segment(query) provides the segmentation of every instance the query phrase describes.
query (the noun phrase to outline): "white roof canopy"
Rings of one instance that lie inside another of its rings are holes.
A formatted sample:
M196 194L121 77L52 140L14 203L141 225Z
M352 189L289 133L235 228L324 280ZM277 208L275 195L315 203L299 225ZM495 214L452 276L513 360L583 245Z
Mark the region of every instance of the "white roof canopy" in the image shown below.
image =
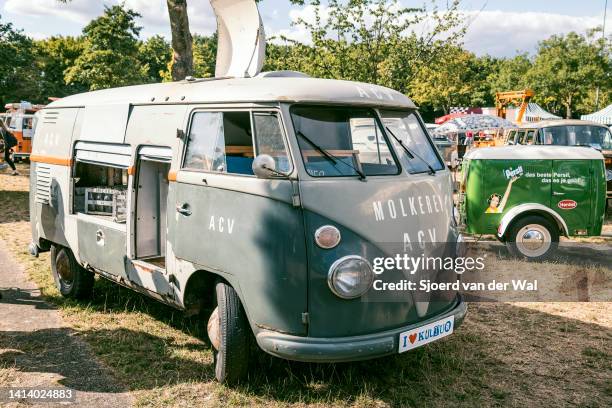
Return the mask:
M556 146L518 145L512 146L492 147L473 149L466 154L465 158L478 160L481 159L506 160L528 159L533 160L603 160L602 153L593 148L588 147L568 146Z
M544 120L548 120L561 119L561 117L555 115L545 110L539 105L536 103L528 103L528 105L525 114L525 121L532 122Z
M591 114L581 116L581 120L587 120L595 122L606 125L612 125L612 104L599 111Z
M266 44L264 28L255 0L209 0L217 17L218 33L218 45L215 77L235 77L239 78L256 76L261 70L264 61Z

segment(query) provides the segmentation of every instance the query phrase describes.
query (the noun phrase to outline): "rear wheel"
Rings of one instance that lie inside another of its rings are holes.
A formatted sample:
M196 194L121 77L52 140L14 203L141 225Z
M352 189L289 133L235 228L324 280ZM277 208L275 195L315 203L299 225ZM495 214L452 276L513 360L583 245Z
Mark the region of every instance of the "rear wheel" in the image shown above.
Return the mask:
M251 336L249 324L239 298L234 289L225 282L218 281L215 288L216 298L216 307L210 317L207 326L208 335L214 348L215 377L219 382L232 384L238 382L247 375L248 368Z
M545 260L551 256L557 249L559 240L559 228L546 218L539 216L527 216L515 222L511 227L508 233L507 245L509 250L514 256L527 258L528 260L539 261Z
M51 248L51 268L55 283L61 295L67 298L80 299L86 299L91 297L94 283L94 274L81 267L76 260L70 249L64 247L53 245Z

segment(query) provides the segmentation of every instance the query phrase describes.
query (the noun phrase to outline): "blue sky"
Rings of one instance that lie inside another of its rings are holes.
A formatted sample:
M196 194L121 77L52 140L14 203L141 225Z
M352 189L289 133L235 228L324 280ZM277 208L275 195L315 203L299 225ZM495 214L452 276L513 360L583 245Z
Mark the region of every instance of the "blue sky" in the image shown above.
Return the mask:
M462 0L462 9L471 23L465 41L465 47L479 55L510 56L522 51L533 52L538 42L552 35L572 31L582 32L603 22L605 0ZM9 21L34 38L42 38L54 35L78 35L87 22L101 13L105 4L112 5L124 1L126 5L142 14L139 24L143 27L142 36L147 37L156 34L169 36L166 0L74 0L68 5L61 4L54 0L0 0L0 13L3 22ZM260 8L268 36L281 33L298 40L307 41L307 32L290 24L298 16L307 17L313 14L311 9L293 5L287 0L264 0ZM215 21L208 0L188 0L191 29L195 33L210 34L215 28ZM607 32L612 33L612 0L608 3ZM418 6L432 0L400 0L404 6ZM446 0L435 0L444 5Z

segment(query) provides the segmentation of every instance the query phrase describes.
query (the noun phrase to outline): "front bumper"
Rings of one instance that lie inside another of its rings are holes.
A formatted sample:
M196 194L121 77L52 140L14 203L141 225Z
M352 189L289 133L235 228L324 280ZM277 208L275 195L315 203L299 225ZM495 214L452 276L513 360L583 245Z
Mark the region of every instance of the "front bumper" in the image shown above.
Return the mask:
M290 335L267 330L260 331L256 336L257 343L261 349L270 354L288 360L308 362L343 362L364 360L376 358L397 353L399 348L399 334L453 315L455 319L455 330L463 321L467 312L467 304L459 294L456 302L450 310L418 323L382 332L366 335L337 338L313 338Z

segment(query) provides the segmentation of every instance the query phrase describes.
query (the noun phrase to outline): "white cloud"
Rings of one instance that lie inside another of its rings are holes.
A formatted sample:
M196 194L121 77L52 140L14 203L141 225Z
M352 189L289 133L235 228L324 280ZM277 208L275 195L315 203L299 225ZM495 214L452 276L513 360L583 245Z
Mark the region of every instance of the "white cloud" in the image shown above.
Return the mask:
M471 11L462 12L471 22L465 41L465 47L479 55L487 53L496 56L510 56L519 51L534 52L538 42L553 35L576 31L581 33L602 23L602 16L576 16L538 12L513 12L488 10L483 12ZM39 38L44 35L47 23L52 20L55 27L60 26L60 33L62 22L71 23L77 29L103 13L104 5L120 4L123 0L73 0L66 5L55 0L5 0L4 11L31 21L42 21L37 25L30 28L31 34ZM300 18L310 22L314 22L315 10L314 6L310 5L281 11L276 7L263 14L267 35L278 37L282 35L294 40L306 43L310 42L310 33L301 26L290 25ZM170 34L166 0L125 0L125 5L141 14L138 24L143 26L142 37L146 38L159 33L169 38ZM190 0L189 5L189 19L192 32L207 35L216 30L216 20L208 0ZM329 15L329 8L323 5L319 10L324 21ZM426 29L429 23L426 21L413 28L418 33ZM607 26L612 28L612 12L608 17Z
M105 1L95 0L73 0L67 4L61 3L56 0L6 0L4 10L10 13L37 19L46 18L51 18L62 21L67 21L85 25L90 21L103 13L104 5L110 6L122 3L124 0L109 0ZM125 0L126 7L138 12L142 16L138 21L138 25L143 26L143 36L147 37L151 35L158 34L169 36L169 20L166 0ZM216 21L211 7L208 1L191 1L188 6L188 12L190 23L190 28L193 33L210 34L216 30Z
M45 18L52 17L85 24L97 15L101 14L103 7L102 2L95 0L74 0L68 4L61 3L56 0L6 0L4 9L8 12L36 18Z
M590 29L601 25L603 21L603 16L575 16L537 12L520 12L485 11L481 12L466 12L467 16L473 19L464 41L466 48L480 55L487 54L498 56L512 56L518 51L531 53L535 52L538 42L548 38L555 34L565 34L571 31L583 33ZM607 21L608 27L612 23L612 19L609 15Z
M496 56L512 56L519 52L535 52L538 42L548 38L555 34L563 34L573 31L584 33L588 30L602 24L604 16L576 16L538 12L511 12L490 10L492 11L462 11L466 19L471 22L466 36L464 40L465 47L479 55L488 54ZM310 35L302 26L295 26L286 27L267 34L275 36L283 35L291 39L310 44ZM294 22L301 18L309 22L314 21L315 10L313 6L292 8L289 12L289 21ZM432 22L427 19L412 28L417 33L427 32ZM324 22L330 11L325 6L321 6L321 15ZM607 26L612 28L612 15L608 15Z

